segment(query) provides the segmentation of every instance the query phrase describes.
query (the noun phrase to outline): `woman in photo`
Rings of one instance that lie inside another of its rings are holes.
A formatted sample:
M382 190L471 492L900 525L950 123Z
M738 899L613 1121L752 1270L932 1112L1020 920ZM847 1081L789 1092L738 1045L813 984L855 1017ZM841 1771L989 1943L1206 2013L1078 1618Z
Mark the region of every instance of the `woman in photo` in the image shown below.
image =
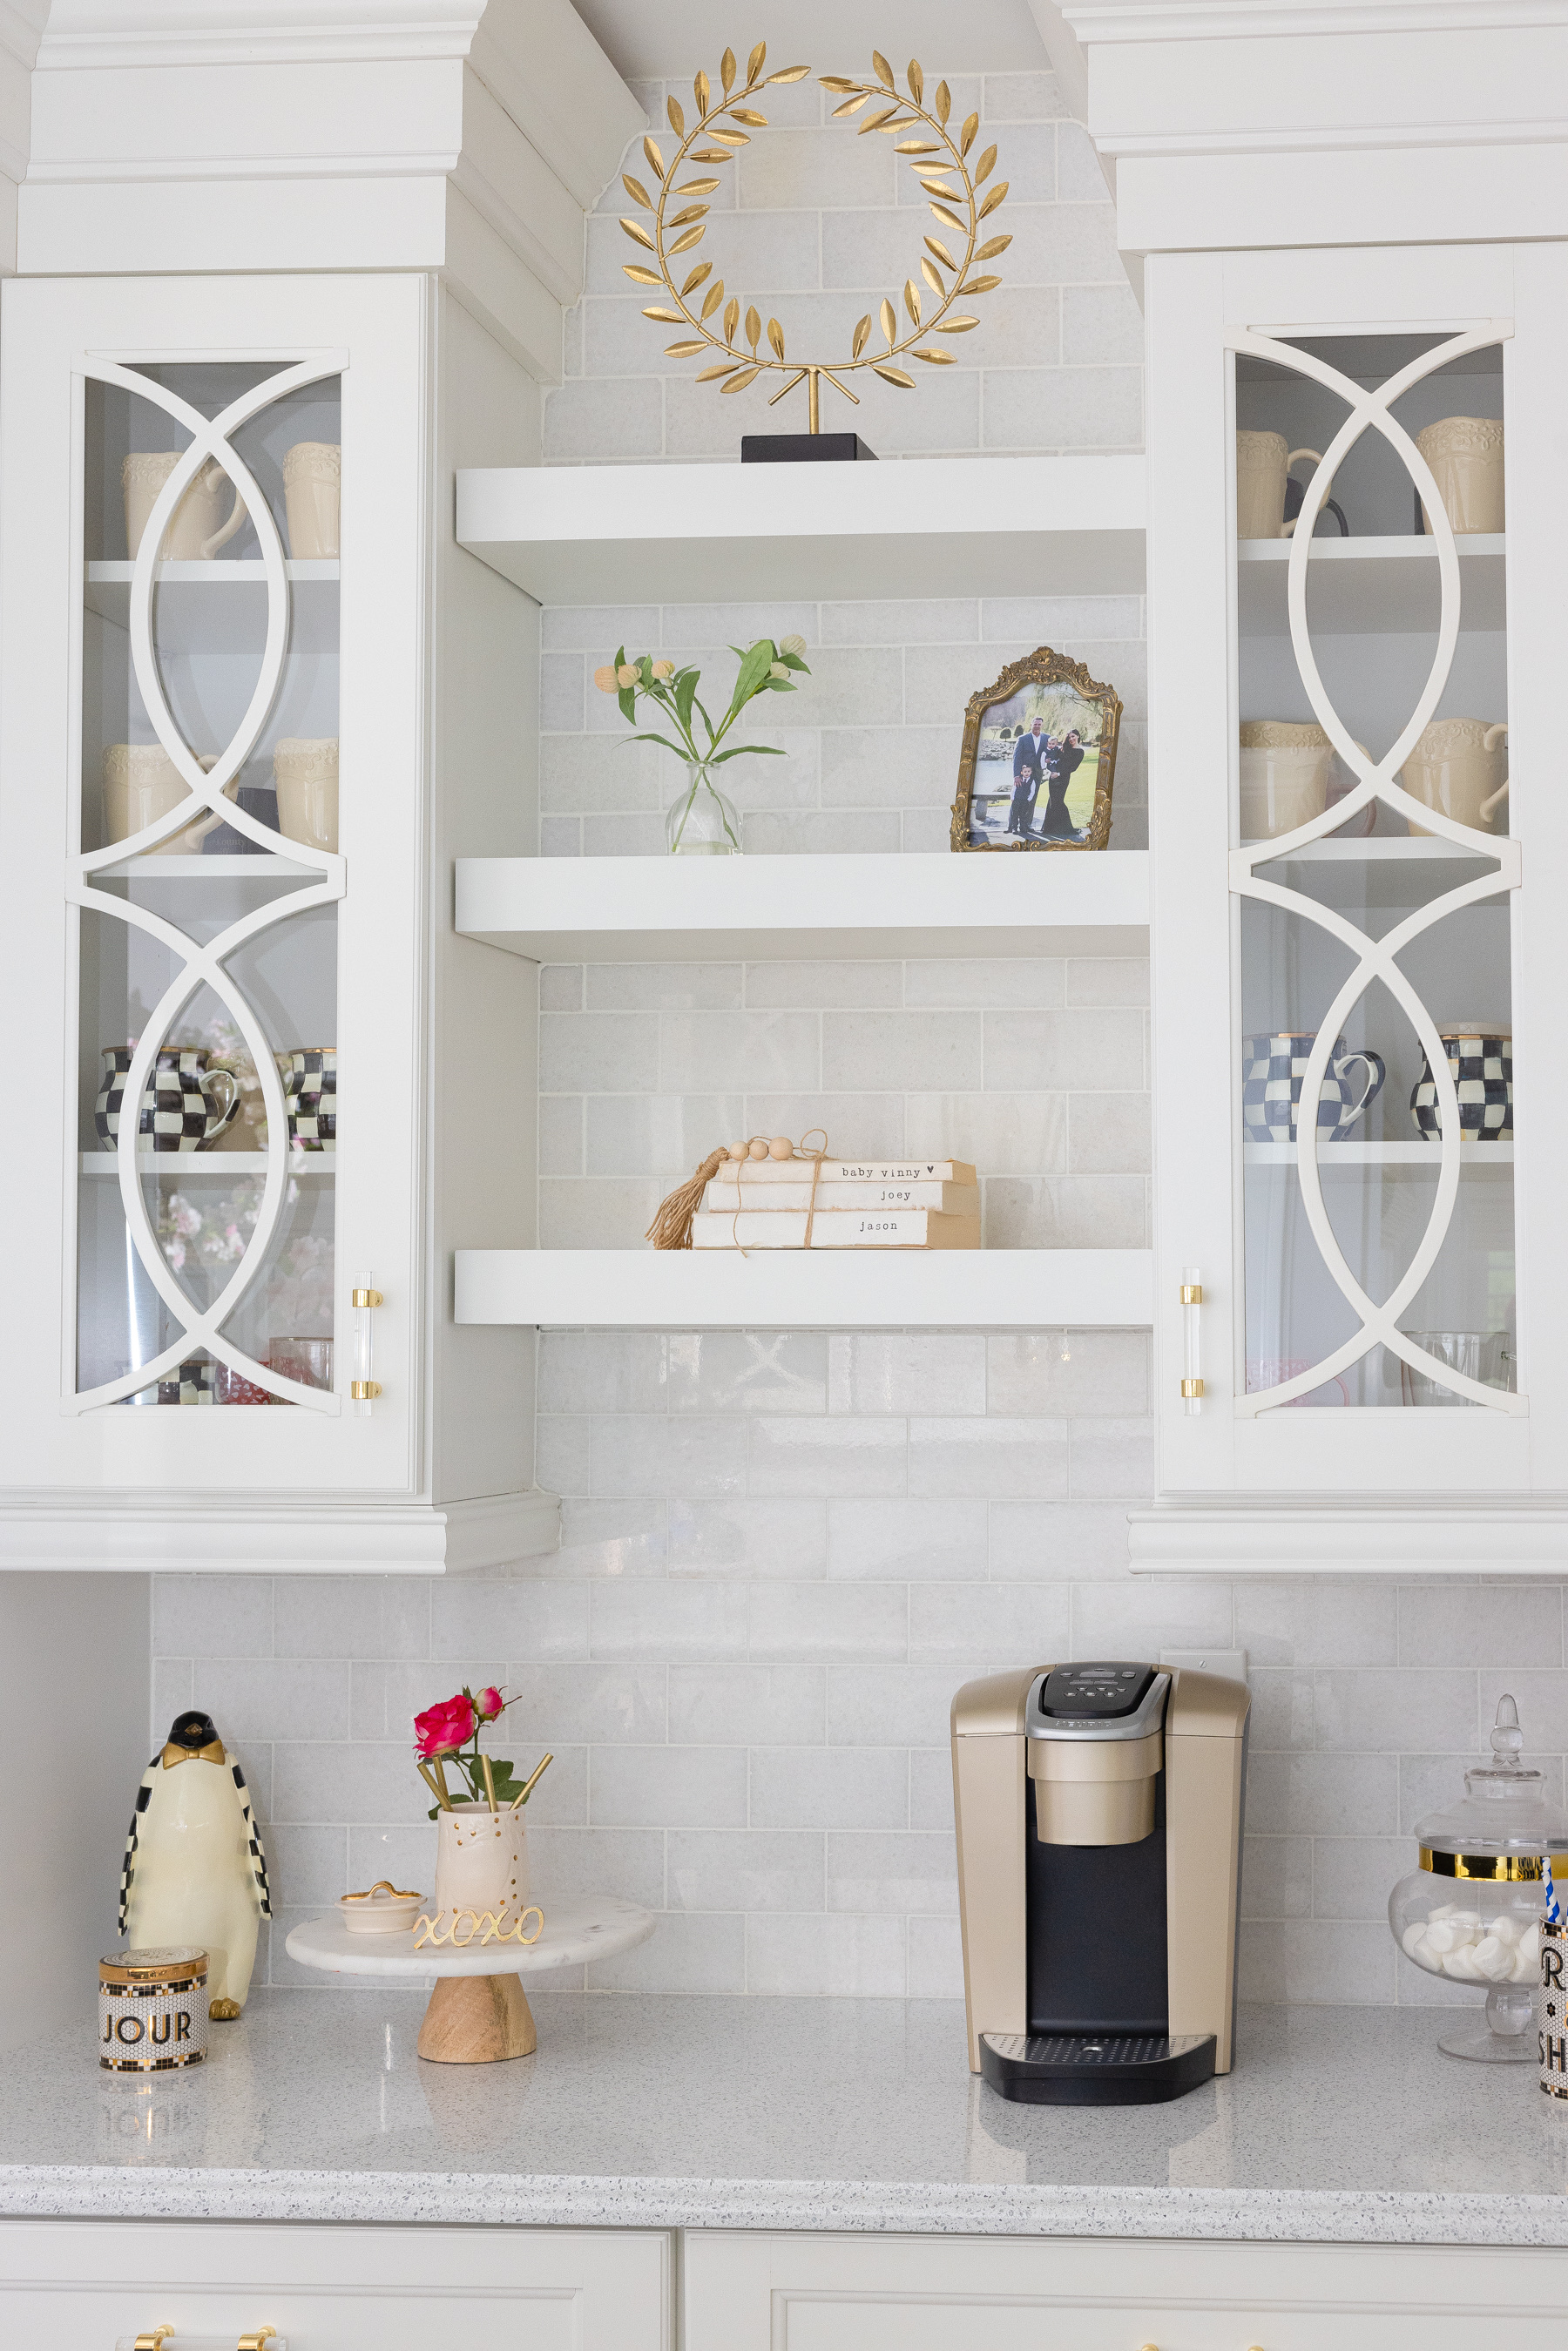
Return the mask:
M1071 778L1083 758L1079 729L1070 729L1062 738L1050 738L1044 749L1045 774L1049 788L1047 803L1040 828L1040 838L1074 840L1079 832L1067 809L1067 796Z

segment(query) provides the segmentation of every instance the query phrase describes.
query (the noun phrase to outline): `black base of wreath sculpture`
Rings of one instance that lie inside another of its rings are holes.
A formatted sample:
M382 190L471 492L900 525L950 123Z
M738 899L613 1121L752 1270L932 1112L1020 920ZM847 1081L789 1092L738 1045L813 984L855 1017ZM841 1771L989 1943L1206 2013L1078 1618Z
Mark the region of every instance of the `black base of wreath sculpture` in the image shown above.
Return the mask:
M742 435L741 463L876 461L876 455L854 432L834 433L814 433Z

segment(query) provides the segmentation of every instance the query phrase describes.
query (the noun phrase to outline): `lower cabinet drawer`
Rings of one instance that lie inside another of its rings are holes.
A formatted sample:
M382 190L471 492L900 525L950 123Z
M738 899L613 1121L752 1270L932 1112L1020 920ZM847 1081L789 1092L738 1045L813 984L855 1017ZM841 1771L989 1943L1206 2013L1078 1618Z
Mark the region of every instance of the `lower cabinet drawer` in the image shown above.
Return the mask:
M248 2224L0 2220L0 2346L6 2351L114 2351L117 2342L166 2323L173 2328L165 2351L178 2351L188 2337L236 2346L242 2335L270 2325L293 2351L671 2351L671 2240L661 2232Z
M1306 2245L687 2232L684 2269L685 2351L1482 2351L1490 2341L1509 2341L1523 2351L1568 2351L1568 2252L1554 2250Z

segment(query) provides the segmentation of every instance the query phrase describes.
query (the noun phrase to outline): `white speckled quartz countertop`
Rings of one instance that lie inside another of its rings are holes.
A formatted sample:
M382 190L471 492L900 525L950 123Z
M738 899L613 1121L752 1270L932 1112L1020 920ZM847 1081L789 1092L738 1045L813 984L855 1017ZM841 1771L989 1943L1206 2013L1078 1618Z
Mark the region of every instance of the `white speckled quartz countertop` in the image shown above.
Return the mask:
M9 2056L0 2114L0 2212L30 2215L875 2231L1568 2245L1568 2118L1540 2095L1533 2067L1485 2067L1441 2056L1435 2011L1293 2008L1244 2011L1237 2071L1171 2105L1131 2109L1040 2109L1008 2104L967 2073L961 2006L950 2003L538 1993L536 2057L476 2068L422 2064L413 2049L424 1993L285 1991L255 1994L239 2025L214 2028L208 2064L141 2086L99 2072L90 2019Z

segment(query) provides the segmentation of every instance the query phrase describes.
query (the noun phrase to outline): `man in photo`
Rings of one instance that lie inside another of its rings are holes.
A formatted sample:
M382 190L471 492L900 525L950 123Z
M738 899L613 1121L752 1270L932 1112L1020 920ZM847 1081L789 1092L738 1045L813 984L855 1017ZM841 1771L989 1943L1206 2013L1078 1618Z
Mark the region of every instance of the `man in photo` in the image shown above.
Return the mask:
M1009 834L1026 838L1031 829L1036 799L1045 773L1041 719L1037 716L1029 733L1019 735L1014 752L1013 766L1014 789L1008 826Z
M1048 788L1048 800L1040 829L1040 839L1076 839L1079 833L1067 807L1067 795L1072 776L1084 758L1079 730L1070 728L1061 739L1051 738L1043 758Z

